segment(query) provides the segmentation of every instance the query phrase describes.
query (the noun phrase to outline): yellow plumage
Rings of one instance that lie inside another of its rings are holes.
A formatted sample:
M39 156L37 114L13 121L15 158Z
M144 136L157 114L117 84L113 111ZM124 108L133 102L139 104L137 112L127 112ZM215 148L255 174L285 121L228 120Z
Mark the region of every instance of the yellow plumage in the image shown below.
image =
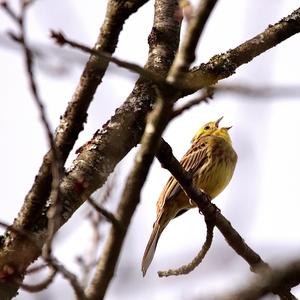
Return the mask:
M193 174L193 179L194 185L198 187L201 191L205 193L212 199L216 197L228 184L233 174L237 159L237 155L233 149L231 140L228 131L232 127L225 127L219 128L219 123L222 118L214 122L210 122L201 127L192 140L192 146L183 157L181 161L181 166L187 171ZM142 262L142 269L143 275L145 275L154 255L158 240L163 230L172 219L182 214L187 210L196 206L185 194L174 177L170 177L162 191L157 203L157 216L150 238L146 247Z

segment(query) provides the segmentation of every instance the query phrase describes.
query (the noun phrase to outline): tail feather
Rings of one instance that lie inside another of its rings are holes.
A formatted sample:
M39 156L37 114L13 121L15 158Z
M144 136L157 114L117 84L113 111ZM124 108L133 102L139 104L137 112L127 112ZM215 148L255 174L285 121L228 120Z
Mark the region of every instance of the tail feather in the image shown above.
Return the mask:
M158 222L155 222L152 232L146 247L143 258L142 263L142 271L144 277L146 273L146 272L153 259L158 241L163 229Z

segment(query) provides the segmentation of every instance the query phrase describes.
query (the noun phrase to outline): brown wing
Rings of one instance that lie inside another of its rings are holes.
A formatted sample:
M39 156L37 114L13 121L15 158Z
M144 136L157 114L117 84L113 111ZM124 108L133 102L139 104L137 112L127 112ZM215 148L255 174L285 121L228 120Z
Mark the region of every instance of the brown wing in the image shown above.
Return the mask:
M180 162L183 168L187 171L193 173L200 167L205 164L208 159L207 150L207 138L204 138L193 144L183 157ZM157 203L157 214L164 205L166 201L170 201L179 194L182 190L176 179L172 176L170 177L163 190L161 194Z

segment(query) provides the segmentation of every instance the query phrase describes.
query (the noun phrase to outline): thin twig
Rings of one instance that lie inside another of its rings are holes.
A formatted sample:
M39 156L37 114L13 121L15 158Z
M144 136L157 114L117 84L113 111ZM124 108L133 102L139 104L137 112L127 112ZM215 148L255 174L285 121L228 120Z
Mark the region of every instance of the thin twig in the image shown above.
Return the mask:
M266 85L263 86L259 85L254 85L250 83L243 82L239 83L227 84L222 84L215 86L214 91L219 94L222 93L230 93L240 95L244 97L249 97L253 100L262 100L259 98L294 98L298 100L300 93L300 89L299 85L281 85L283 86L277 85L272 86Z
M172 114L172 118L174 118L178 116L187 110L193 107L194 106L199 104L203 102L208 103L208 99L212 99L214 92L214 88L209 87L204 89L203 88L203 93L198 97L194 99L190 100L184 105L174 110Z
M196 10L194 15L189 20L188 27L178 52L176 55L174 62L170 70L168 77L168 82L172 82L176 83L182 79L185 76L189 69L191 64L195 59L195 53L198 42L206 24L208 19L211 14L214 7L218 0L201 0Z
M28 284L20 282L19 283L21 288L26 291L29 292L34 293L39 292L47 288L53 281L57 273L57 270L53 269L52 268L50 272L47 277L47 278L40 283L36 284Z
M41 270L46 269L44 268L48 267L48 264L41 264L30 268L26 270L26 274L28 274L26 275L38 272Z
M1 6L12 19L15 23L19 23L19 25L21 21L20 18L10 6L8 2L4 0L5 1L0 1L0 4Z
M40 118L45 129L47 134L49 144L51 148L54 148L53 137L52 131L50 127L50 124L46 115L45 108L39 94L37 86L33 69L34 69L32 57L32 53L28 45L25 30L26 12L31 2L25 0L21 8L21 12L19 17L10 6L8 2L4 1L1 5L4 10L15 22L19 26L20 34L16 35L10 31L9 35L13 38L14 41L19 42L23 50L25 59L25 64L28 76L31 91L34 100L39 110Z
M63 264L60 263L57 259L52 256L46 256L48 257L44 258L47 263L56 271L63 275L64 278L68 280L72 287L76 295L78 300L85 300L87 299L84 292L82 287L77 278L76 275L66 269Z
M113 213L112 213L100 206L90 197L87 200L95 210L105 217L105 218L115 226L118 228L120 227L120 224L116 217L115 217Z
M210 248L212 243L213 237L213 231L214 225L209 222L206 222L207 230L206 235L206 239L200 251L190 263L186 265L184 265L176 269L171 269L167 271L159 271L158 274L159 277L164 277L173 276L184 275L189 273L195 269L202 261Z
M97 260L95 259L88 261L87 260L83 255L79 255L78 257L77 255L75 260L79 267L81 272L81 279L80 277L81 285L84 287L82 288L86 288L89 281L89 276L91 272L92 269L96 267L97 263ZM94 252L93 254L95 254Z
M111 56L111 54L100 50L101 49L94 49L75 41L68 38L66 36L63 32L59 31L59 32L52 30L50 32L50 37L54 39L58 45L62 46L66 44L74 48L79 49L84 52L95 55L102 59L105 63L112 62L118 66L124 68L140 75L145 79L149 80L159 85L168 85L164 77L160 76L160 74L152 72L134 63L125 61Z
M115 226L120 226L120 224L112 213L103 208L103 205L111 199L116 186L117 174L119 173L114 172L107 181L104 187L99 191L99 195L97 198L97 204L90 196L87 200L93 207L88 210L87 218L91 224L92 234L91 242L84 254L82 254L76 257L76 261L81 269L81 282L83 287L87 287L87 286L91 272L97 264L97 260L99 244L102 236L101 236L99 228L103 221L107 220Z
M55 276L56 272L61 273L70 283L74 290L79 300L86 300L84 292L78 281L76 276L65 268L57 259L47 253L46 256L42 256L42 257L46 263L51 269L55 271L50 273L47 279L41 283L37 285L32 285L24 284L20 281L19 276L14 279L13 280L19 285L17 286L21 286L26 290L34 292L38 291L39 287L42 290L45 285L45 289L52 281ZM0 279L7 279L11 277L16 274L16 271L11 265L4 265L0 271ZM4 222L0 221L0 226L9 229L11 232L16 233L20 236L27 238L34 243L31 237L25 232L23 232L10 226Z

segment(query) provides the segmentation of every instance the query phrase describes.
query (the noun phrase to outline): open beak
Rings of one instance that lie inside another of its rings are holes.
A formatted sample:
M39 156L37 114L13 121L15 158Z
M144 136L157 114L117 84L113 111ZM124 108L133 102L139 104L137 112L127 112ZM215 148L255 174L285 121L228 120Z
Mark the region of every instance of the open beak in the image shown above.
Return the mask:
M223 119L223 116L221 117L216 121L215 120L215 125L218 129L220 121Z

